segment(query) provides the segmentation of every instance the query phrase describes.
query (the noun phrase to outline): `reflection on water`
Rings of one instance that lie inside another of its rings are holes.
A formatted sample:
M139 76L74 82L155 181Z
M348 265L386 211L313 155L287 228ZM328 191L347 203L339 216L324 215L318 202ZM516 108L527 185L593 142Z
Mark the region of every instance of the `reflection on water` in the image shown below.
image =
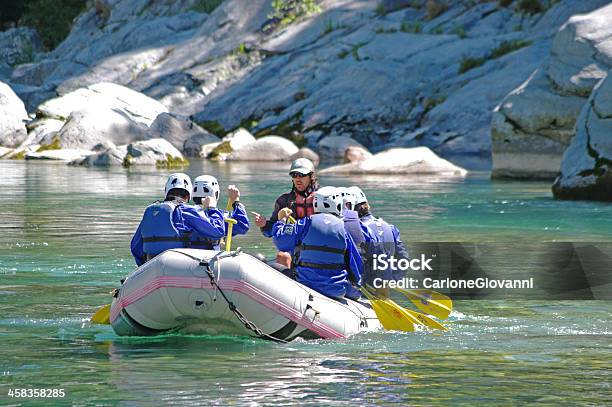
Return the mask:
M462 301L456 303L448 333L404 333L376 332L356 336L346 341L296 341L285 346L247 338L170 335L157 338L117 338L108 326L91 326L87 320L100 305L110 302L109 292L134 266L127 246L145 207L160 196L169 171L73 168L58 164L0 161L5 190L0 199L0 382L0 405L24 402L7 398L7 388L66 388L68 405L131 405L172 404L185 405L278 404L321 405L345 404L454 405L494 404L603 405L610 395L610 377L612 304L602 301ZM376 214L398 225L405 241L539 242L560 240L612 241L612 206L599 203L554 201L547 183L490 182L485 174L476 174L464 179L363 176L322 178L322 184L360 185L368 195ZM207 172L218 177L223 187L233 182L239 186L248 209L269 214L276 196L290 188L286 163L214 163L195 161L187 171L193 177ZM272 244L255 229L235 241L246 250L273 254Z

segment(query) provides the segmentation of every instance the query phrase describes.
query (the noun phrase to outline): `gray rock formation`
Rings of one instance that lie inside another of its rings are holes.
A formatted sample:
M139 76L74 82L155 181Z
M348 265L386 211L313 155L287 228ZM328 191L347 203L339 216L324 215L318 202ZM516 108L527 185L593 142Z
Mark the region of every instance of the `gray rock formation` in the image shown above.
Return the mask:
M579 114L593 86L606 75L612 64L612 4L585 15L574 16L563 26L554 38L549 58L520 86L509 94L494 111L491 127L493 162L493 178L537 178L552 179L557 176L562 157L574 134L574 127Z
M43 48L39 37L37 33L34 29L27 27L16 27L0 33L0 60L10 66L31 62L36 54L42 52Z
M465 176L467 171L438 156L428 148L424 147L415 147L417 148L405 149L398 148L384 151L374 155L366 160L330 167L318 172L321 174L406 174L417 175L456 176Z
M0 146L9 147L16 147L26 139L27 135L25 123L28 118L23 102L19 98L7 84L0 82Z
M127 154L124 161L124 165L129 166L135 165L174 166L182 163L187 164L180 151L173 146L165 139L158 138L131 143L127 147Z
M561 167L561 175L554 181L553 192L555 197L565 199L579 199L612 201L612 77L610 72L593 91L582 111L576 125L576 134L564 155Z
M160 113L146 132L146 139L155 138L162 138L167 140L174 146L180 149L188 155L197 157L200 156L201 145L219 141L218 137L211 134L199 126L187 117L174 115L167 113Z

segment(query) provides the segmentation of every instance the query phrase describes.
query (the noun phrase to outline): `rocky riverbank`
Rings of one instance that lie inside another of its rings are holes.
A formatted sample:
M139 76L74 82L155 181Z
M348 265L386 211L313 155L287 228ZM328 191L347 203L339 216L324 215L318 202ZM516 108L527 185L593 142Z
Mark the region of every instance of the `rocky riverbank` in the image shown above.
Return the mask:
M247 10L239 0L226 0L204 10L202 1L148 2L133 0L97 0L75 20L71 33L55 50L45 53L36 48L32 62L24 63L22 56L0 66L0 133L1 154L6 158L58 158L87 165L176 164L190 156L234 160L280 160L301 155L369 160L369 154L404 148L411 158L420 151L427 168L439 168L438 156L493 156L493 177L553 178L558 174L563 153L575 138L575 125L592 92L612 68L611 32L612 8L607 1L483 1L395 0L251 1ZM610 143L598 142L596 159L588 142L583 153L600 163L593 171L604 174L593 188L609 188L606 159L612 155ZM572 195L570 189L556 196L589 198L589 194ZM605 191L593 194L593 199L612 199ZM606 139L601 126L592 125L591 131ZM600 86L601 100L606 98L607 87ZM27 30L20 34L11 31L11 36L32 36ZM564 164L563 174L580 173L570 169ZM59 148L70 153L50 152Z

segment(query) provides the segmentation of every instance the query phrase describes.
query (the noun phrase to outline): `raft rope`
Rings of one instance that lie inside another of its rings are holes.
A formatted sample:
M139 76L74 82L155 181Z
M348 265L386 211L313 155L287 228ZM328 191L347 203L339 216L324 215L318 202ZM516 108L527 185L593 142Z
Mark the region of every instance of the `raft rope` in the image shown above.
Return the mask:
M208 261L204 260L200 260L199 266L204 267L213 287L219 292L226 302L230 310L236 317L246 328L254 333L257 337L274 341L280 343L286 343L288 342L265 333L252 322L247 319L238 309L232 301L228 299L228 298L218 284ZM234 256L241 252L240 247L237 250L229 253L221 253L211 258L211 260L215 259L219 262L220 258ZM220 270L220 262L219 264L219 272Z

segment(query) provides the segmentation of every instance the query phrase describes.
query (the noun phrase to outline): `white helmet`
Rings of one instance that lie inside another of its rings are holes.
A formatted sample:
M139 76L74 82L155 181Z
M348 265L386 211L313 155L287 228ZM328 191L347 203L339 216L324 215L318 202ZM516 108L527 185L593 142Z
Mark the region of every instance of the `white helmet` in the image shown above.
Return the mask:
M168 193L172 189L181 189L186 191L191 197L192 189L192 185L190 177L186 174L182 173L175 173L170 175L166 183L165 188L165 192L166 198Z
M342 198L341 193L337 188L329 186L318 189L315 193L313 203L315 213L331 213L340 216L342 212L342 208L343 202Z
M337 188L340 190L343 201L343 205L349 209L354 210L356 203L357 198L351 190L350 188L344 187L339 187L341 188Z
M354 195L355 199L355 205L357 205L368 202L366 195L364 193L359 187L355 186L352 186L348 188L350 192Z
M194 180L193 195L194 203L198 197L198 201L202 198L213 196L218 200L220 195L220 188L219 184L217 180L214 176L208 175L201 175Z

